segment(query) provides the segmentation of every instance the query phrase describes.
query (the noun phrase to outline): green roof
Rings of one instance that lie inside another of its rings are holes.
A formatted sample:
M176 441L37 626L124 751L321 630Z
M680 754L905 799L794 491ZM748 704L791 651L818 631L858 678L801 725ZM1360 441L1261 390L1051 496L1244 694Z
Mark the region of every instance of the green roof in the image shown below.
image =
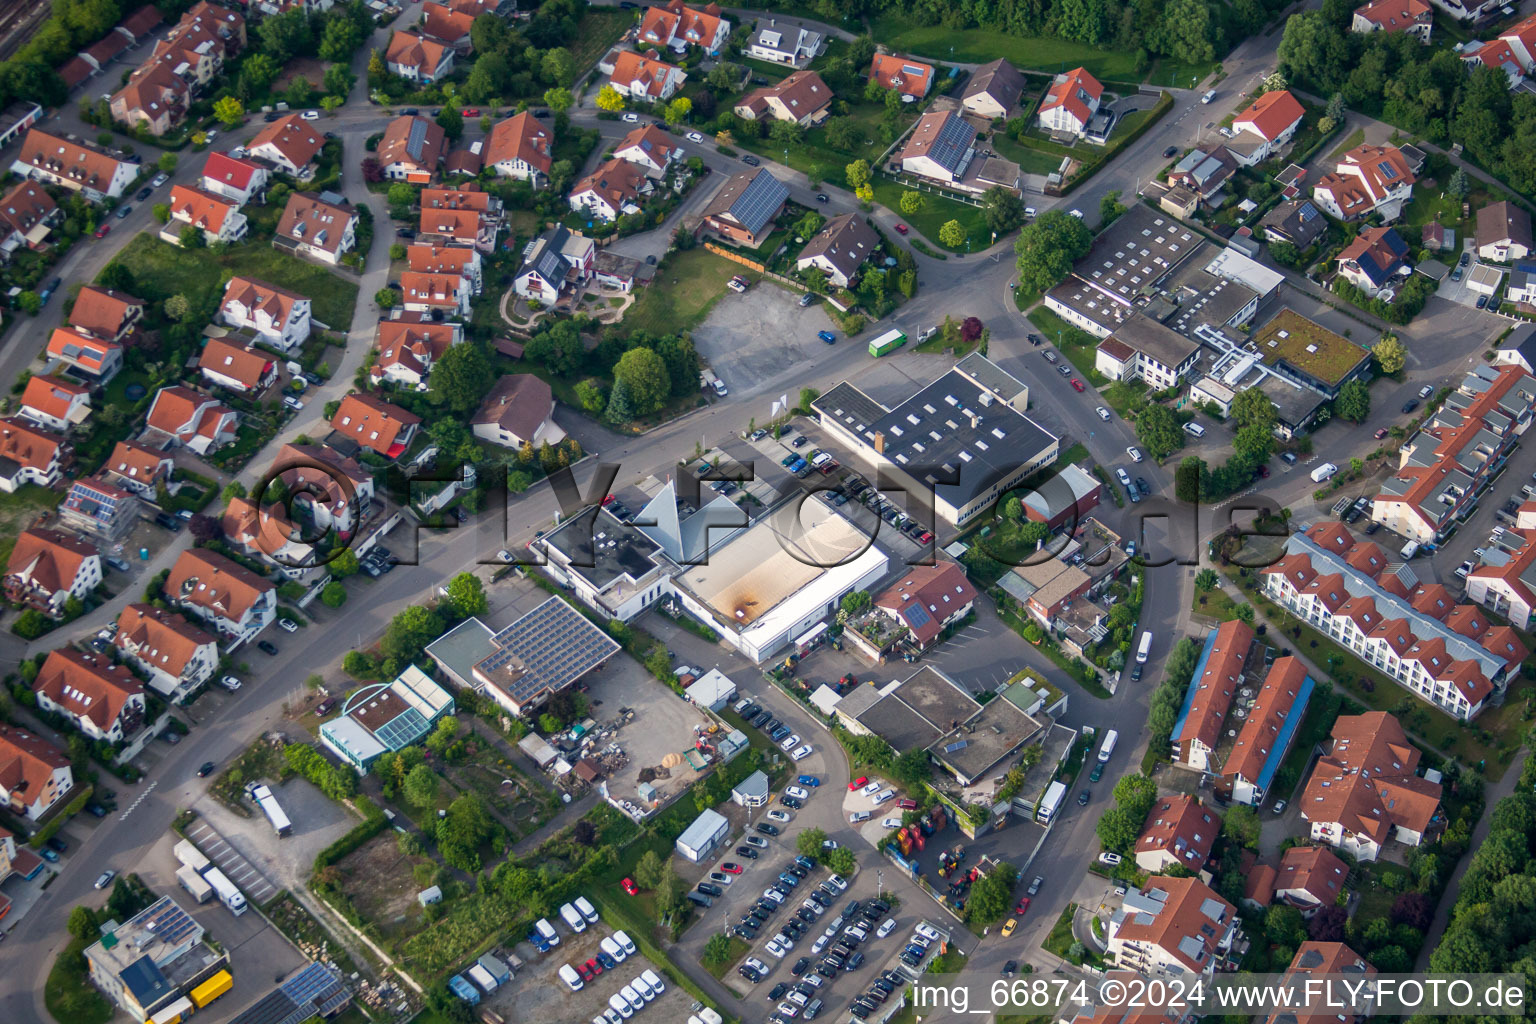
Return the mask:
M1331 386L1336 386L1369 355L1368 350L1287 308L1254 334L1257 349L1266 365L1273 366L1282 360L1299 371Z

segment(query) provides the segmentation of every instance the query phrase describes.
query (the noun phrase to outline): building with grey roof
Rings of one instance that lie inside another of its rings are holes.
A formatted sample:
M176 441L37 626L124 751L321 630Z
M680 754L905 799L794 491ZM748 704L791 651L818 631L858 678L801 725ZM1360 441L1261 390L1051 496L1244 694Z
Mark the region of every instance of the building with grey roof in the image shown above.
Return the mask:
M1045 304L1071 323L1100 338L1106 338L1138 308L1159 294L1165 282L1205 245L1204 238L1172 216L1135 204L1097 236L1088 254L1078 261L1069 277L1046 293Z
M991 120L1010 117L1016 110L1025 86L1024 76L1008 61L1001 58L975 68L971 73L961 99L962 107L967 113Z
M849 287L866 261L879 250L881 240L879 235L860 213L848 213L831 218L820 232L809 241L801 251L796 262L796 269L802 271L813 267L825 273L830 284L843 288Z
M700 863L707 859L730 838L730 821L717 811L706 809L688 826L675 842L675 848L678 854L691 862Z
M575 596L588 606L611 617L628 623L667 593L667 581L678 567L642 529L620 520L605 509L594 505L571 517L538 542L549 559L543 570L555 579L570 586Z
M736 174L727 180L703 212L703 226L733 244L755 249L765 239L790 194L787 186L780 182L764 167Z
M588 673L601 668L622 648L601 628L559 596L552 596L491 638L492 652L472 666L474 689L491 698L511 714L521 716L533 712L554 694L568 688Z
M1095 365L1098 371L1111 379L1125 381L1144 379L1151 388L1160 390L1175 386L1194 368L1199 358L1200 344L1171 329L1149 316L1138 313L1119 325L1112 335L1102 341L1097 349Z
M205 929L171 897L163 896L124 923L113 922L102 928L101 938L84 950L90 981L115 1004L137 1019L147 1022L163 1011L185 1004L183 1014L190 1014L194 1008L186 996L194 987L218 973L228 964L228 956L205 942Z

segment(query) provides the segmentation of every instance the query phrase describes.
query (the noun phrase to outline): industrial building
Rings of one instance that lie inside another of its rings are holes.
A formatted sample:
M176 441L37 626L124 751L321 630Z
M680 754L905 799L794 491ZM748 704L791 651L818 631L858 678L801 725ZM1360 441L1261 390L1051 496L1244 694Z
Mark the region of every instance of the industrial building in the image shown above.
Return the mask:
M677 854L694 863L699 863L709 859L714 852L728 841L730 834L730 824L728 819L713 809L705 809L674 842Z
M441 718L454 714L453 697L417 667L410 664L394 681L369 684L348 697L337 716L321 725L320 737L323 744L360 774L366 774L374 761L384 754L398 751L423 740Z
M162 1024L187 1016L229 990L228 955L204 941L204 928L171 897L162 897L125 923L105 925L100 939L85 949L89 980L112 1002L139 1021Z

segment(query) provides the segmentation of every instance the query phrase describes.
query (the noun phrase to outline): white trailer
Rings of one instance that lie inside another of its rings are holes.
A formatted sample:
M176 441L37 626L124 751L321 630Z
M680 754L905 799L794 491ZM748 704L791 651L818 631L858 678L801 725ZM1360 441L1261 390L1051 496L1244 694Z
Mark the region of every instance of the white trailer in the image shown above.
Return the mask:
M208 858L189 840L183 839L174 846L174 854L180 863L196 872L203 872L210 864Z
M183 864L176 872L177 881L193 898L198 903L207 903L215 894L213 887L190 866Z
M291 822L269 787L264 784L259 784L253 788L252 795L267 817L279 837L286 837L292 832Z
M1067 787L1061 781L1055 781L1050 784L1043 796L1036 813L1038 821L1043 824L1049 824L1060 807L1067 793Z
M497 981L485 967L477 963L469 967L465 974L487 994L493 993L499 986Z
M221 900L231 913L238 916L244 913L247 908L247 904L245 898L238 888L216 867L210 867L201 874L218 894Z

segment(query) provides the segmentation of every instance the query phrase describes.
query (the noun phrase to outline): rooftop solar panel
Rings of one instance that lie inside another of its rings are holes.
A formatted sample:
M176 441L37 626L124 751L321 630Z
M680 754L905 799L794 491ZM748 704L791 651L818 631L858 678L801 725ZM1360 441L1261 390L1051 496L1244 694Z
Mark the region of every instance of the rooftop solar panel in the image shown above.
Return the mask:
M753 179L731 205L730 212L747 230L754 234L758 233L789 197L789 189L765 169L760 169Z

